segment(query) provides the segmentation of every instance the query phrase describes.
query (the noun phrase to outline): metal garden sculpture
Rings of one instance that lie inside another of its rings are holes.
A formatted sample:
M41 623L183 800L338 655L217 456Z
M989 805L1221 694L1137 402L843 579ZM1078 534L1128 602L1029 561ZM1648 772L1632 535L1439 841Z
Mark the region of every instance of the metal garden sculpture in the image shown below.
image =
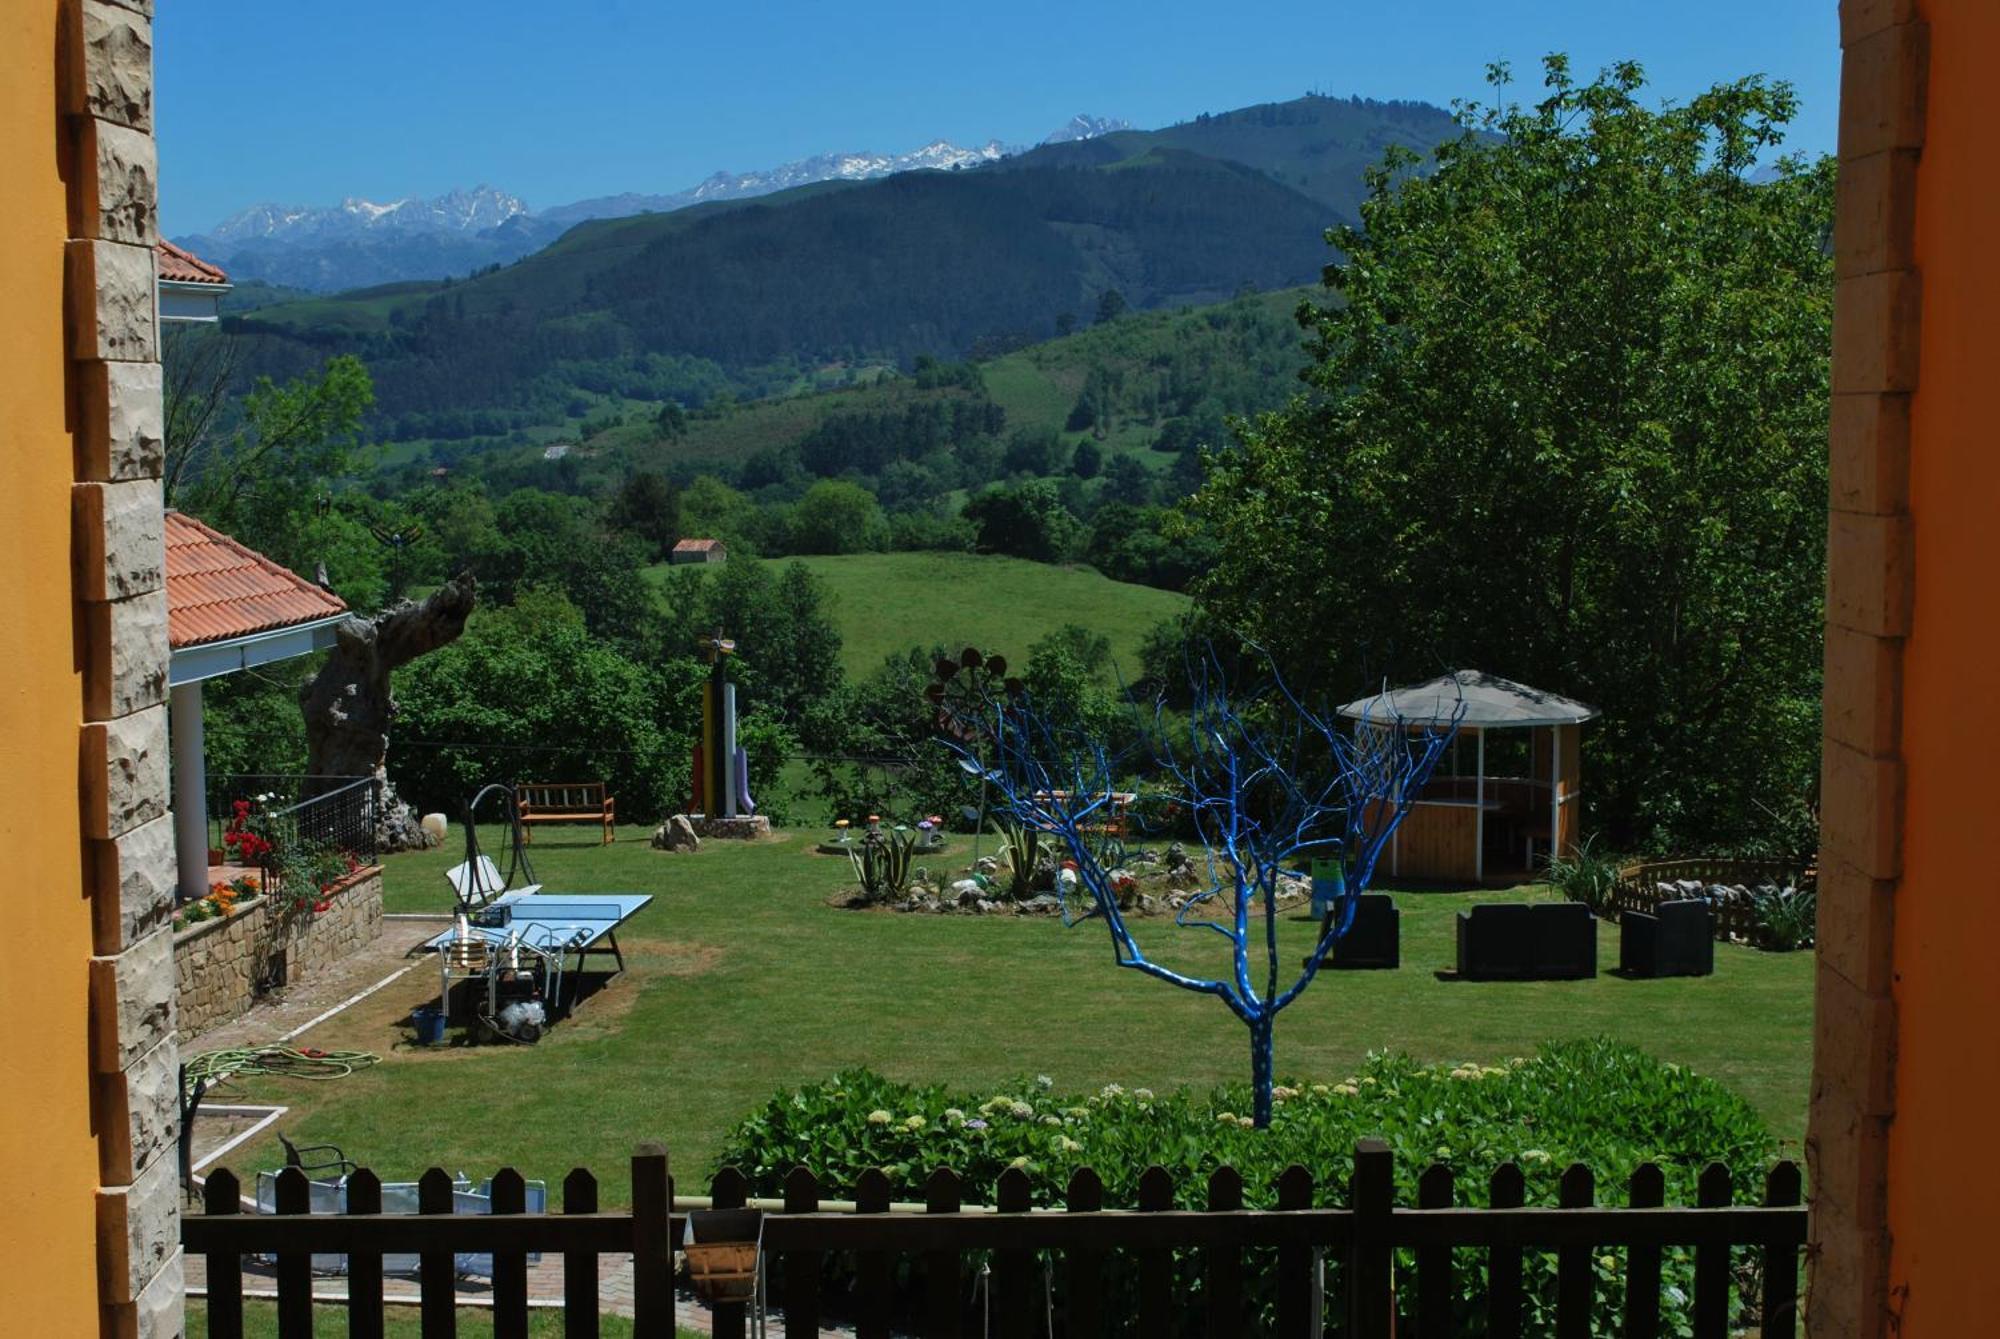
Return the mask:
M1233 692L1213 647L1186 656L1193 703L1183 715L1158 706L1139 726L1136 756L1118 756L1065 713L1038 706L1002 660L968 648L958 660L940 659L926 695L935 706L941 741L997 796L997 809L1020 825L1061 842L1075 868L1074 883L1058 878L1063 925L1101 919L1111 937L1116 963L1186 990L1217 996L1250 1030L1255 1126L1269 1127L1273 1103L1274 1020L1308 987L1349 925L1379 856L1456 730L1462 707L1438 724L1413 725L1394 713L1385 694L1381 714L1350 726L1306 706L1273 669L1252 689ZM1213 978L1187 975L1152 959L1132 931L1097 840L1124 784L1141 769L1167 782L1167 802L1183 809L1207 853L1207 887L1193 892L1174 916L1175 926L1213 932L1230 943L1231 971ZM1279 874L1312 858L1339 860L1345 883L1297 975L1287 980L1279 942Z

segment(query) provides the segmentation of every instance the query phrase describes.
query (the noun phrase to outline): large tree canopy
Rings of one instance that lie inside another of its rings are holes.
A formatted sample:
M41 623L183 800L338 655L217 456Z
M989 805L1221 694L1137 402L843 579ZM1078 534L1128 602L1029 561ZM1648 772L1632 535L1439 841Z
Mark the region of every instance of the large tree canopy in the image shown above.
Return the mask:
M1311 333L1310 393L1247 426L1241 451L1220 454L1193 506L1223 547L1197 591L1212 614L1267 644L1297 671L1343 692L1467 666L1587 698L1606 712L1587 740L1594 816L1621 844L1727 846L1769 840L1809 792L1816 769L1830 333L1832 164L1786 159L1760 170L1796 106L1789 87L1749 78L1658 110L1642 105L1639 67L1621 64L1585 85L1551 57L1542 102L1462 109L1467 131L1427 165L1396 151L1372 175L1361 226L1328 234L1344 257L1326 270L1334 300L1300 311Z

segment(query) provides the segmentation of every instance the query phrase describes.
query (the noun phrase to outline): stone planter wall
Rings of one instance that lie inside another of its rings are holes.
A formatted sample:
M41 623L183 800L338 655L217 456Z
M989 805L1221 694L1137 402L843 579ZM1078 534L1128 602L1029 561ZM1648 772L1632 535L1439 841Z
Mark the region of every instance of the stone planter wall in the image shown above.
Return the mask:
M282 908L290 899L262 897L224 919L204 921L174 933L175 1002L181 1035L191 1036L245 1014L257 998L259 987L270 977L275 953L284 954L286 984L296 986L381 935L383 911L381 869L371 866L350 876L330 894L326 912L289 914Z

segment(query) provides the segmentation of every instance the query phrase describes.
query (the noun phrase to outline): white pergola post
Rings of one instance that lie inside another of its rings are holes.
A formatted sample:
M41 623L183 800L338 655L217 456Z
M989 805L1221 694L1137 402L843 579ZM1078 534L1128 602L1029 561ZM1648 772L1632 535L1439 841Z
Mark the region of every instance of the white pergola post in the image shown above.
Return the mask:
M1551 832L1548 856L1552 861L1561 855L1560 830L1562 806L1561 785L1561 753L1563 745L1563 726L1551 726Z
M173 805L178 892L182 899L200 898L209 892L203 712L201 680L172 685L169 696L169 721L173 774Z
M1485 814L1484 802L1485 790L1485 754L1484 741L1485 729L1477 730L1477 763L1475 846L1475 880L1483 883L1484 832Z

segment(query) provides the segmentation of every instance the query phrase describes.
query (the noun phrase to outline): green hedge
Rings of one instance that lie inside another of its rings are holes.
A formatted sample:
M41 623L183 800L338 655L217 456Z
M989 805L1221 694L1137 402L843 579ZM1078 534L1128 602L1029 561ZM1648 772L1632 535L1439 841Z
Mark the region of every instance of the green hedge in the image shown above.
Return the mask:
M1011 1165L1028 1172L1035 1205L1060 1205L1070 1173L1088 1164L1103 1178L1106 1207L1135 1207L1138 1176L1156 1162L1173 1176L1177 1208L1203 1207L1208 1174L1225 1163L1242 1173L1247 1207L1274 1207L1276 1177L1295 1162L1314 1172L1316 1205L1343 1206L1354 1143L1367 1135L1387 1139L1395 1153L1398 1203L1415 1204L1416 1178L1433 1161L1457 1172L1459 1204L1483 1205L1488 1175L1501 1161L1516 1161L1526 1177L1528 1204L1555 1205L1562 1169L1579 1161L1596 1172L1599 1203L1622 1204L1630 1174L1641 1162L1656 1162L1665 1174L1668 1204L1693 1204L1698 1171L1712 1160L1731 1167L1739 1200L1753 1201L1778 1144L1751 1106L1720 1084L1608 1040L1549 1043L1534 1056L1496 1065L1422 1065L1400 1054L1374 1054L1353 1074L1284 1085L1271 1130L1250 1128L1248 1086L1155 1093L1111 1085L1085 1095L1058 1092L1047 1078L1025 1079L992 1093L898 1083L866 1070L846 1070L829 1080L776 1095L728 1133L717 1163L742 1170L756 1195L780 1196L789 1170L803 1165L820 1177L823 1198L850 1198L857 1177L868 1168L885 1168L900 1199L921 1199L924 1179L938 1165L960 1173L967 1203L990 1202L998 1176ZM1485 1280L1476 1255L1462 1252L1458 1274L1461 1333L1481 1333ZM1610 1332L1622 1303L1623 1252L1598 1255L1598 1332ZM1554 1256L1529 1253L1529 1327L1553 1319ZM1691 1285L1691 1260L1669 1257L1663 1311L1672 1314ZM1269 1305L1269 1264L1252 1260L1251 1302ZM1199 1293L1199 1262L1191 1251L1178 1262L1183 1296ZM1131 1285L1115 1261L1114 1287ZM1398 1276L1406 1293L1415 1280L1406 1268ZM1740 1252L1748 1285L1751 1252Z

